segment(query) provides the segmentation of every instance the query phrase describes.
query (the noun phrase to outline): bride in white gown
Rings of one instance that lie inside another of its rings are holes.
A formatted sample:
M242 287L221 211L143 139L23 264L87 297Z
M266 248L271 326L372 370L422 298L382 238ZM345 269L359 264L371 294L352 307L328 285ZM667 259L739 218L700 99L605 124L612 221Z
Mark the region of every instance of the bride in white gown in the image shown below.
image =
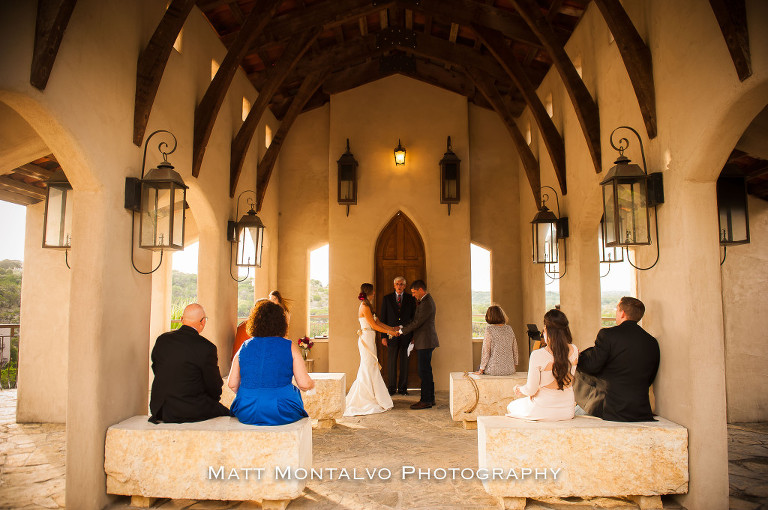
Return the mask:
M364 282L361 286L361 292L358 298L361 302L359 307L358 314L361 329L358 333L358 345L360 356L360 363L357 376L346 397L346 409L343 416L351 416L371 414L387 411L393 407L393 402L389 394L388 389L381 375L376 352L375 334L374 330L389 334L396 334L398 330L385 325L378 321L373 313L370 299L373 295L373 285Z

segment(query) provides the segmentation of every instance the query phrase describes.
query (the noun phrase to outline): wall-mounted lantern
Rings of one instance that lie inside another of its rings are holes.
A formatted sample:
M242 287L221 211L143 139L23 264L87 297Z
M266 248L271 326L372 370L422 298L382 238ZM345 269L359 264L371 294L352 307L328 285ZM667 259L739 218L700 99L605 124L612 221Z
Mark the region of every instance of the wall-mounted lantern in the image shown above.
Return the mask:
M63 171L60 167L46 183L47 189L45 205L42 248L65 249L65 264L69 269L68 256L68 250L71 246L73 209L72 204L72 187Z
M719 242L724 252L721 266L725 261L727 246L746 244L750 242L748 204L746 177L738 166L732 163L725 166L716 183L719 227Z
M158 130L150 135L145 144L141 179L126 178L126 187L125 208L133 210L131 254L133 264L133 239L135 224L135 212L140 214L139 247L155 251L161 250L161 257L157 267L148 272L142 272L134 265L134 269L141 274L148 274L157 270L162 262L162 250L183 250L184 246L186 195L187 187L181 177L167 160L167 156L175 151L177 144L175 136L167 130ZM170 151L165 151L168 147L167 142L160 142L158 149L164 160L144 176L147 147L152 136L160 132L167 133L173 138L174 146Z
M235 251L235 266L240 267L247 267L248 271L243 279L239 280L232 274L230 263L230 276L237 281L243 281L248 278L251 267L261 267L265 226L257 214L254 200L250 198L246 201L251 209L237 221L228 221L227 237L231 244L231 252ZM239 205L240 197L245 193L256 193L251 190L246 190L238 196L236 212L236 218L239 214Z
M350 151L349 142L347 138L346 151L337 161L338 173L338 203L342 205L346 205L346 214L349 215L349 205L357 205L357 171L358 163Z
M657 172L648 176L642 141L637 131L627 126L620 126L611 133L610 142L612 147L619 152L619 156L600 184L603 192L604 240L606 247L625 247L651 244L649 208L664 203L663 192L662 174ZM635 133L640 145L643 167L634 164L623 154L630 144L627 138L620 138L617 145L612 137L620 129L627 129ZM646 268L637 267L628 259L634 268L643 270L652 268L658 261L658 221L654 213L657 243L657 258L653 265Z
M451 205L460 203L460 160L452 150L450 135L447 138L447 150L444 155L439 164L440 168L440 180L441 184L440 199L440 204L448 204L448 215L450 215Z
M560 217L559 200L556 190L549 186L544 186L540 189L546 188L551 189L555 195L558 215L555 215L545 204L550 199L546 193L542 194L541 200L542 204L531 222L532 244L532 262L538 264L545 264L545 272L552 278L559 279L565 275L567 268L559 275L559 268L554 268L554 264L559 264L559 240L563 240L564 255L563 260L564 269L567 261L567 252L564 241L569 237L567 217Z
M398 140L398 144L394 151L395 165L400 166L405 165L406 149L402 145L399 138Z

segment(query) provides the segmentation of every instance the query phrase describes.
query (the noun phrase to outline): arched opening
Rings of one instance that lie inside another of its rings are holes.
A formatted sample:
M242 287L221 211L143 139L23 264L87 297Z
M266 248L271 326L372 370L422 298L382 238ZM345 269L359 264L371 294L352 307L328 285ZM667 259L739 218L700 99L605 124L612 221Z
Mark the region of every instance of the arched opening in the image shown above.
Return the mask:
M329 245L327 244L310 252L309 289L308 317L309 327L309 337L314 338L328 338L329 334L328 308L329 288Z

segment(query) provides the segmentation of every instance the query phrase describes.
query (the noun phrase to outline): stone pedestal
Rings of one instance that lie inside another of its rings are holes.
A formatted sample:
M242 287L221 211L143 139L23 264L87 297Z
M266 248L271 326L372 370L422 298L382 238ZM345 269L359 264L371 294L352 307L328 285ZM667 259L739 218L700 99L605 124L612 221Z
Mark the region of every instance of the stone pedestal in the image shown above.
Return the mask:
M472 383L463 372L451 372L450 377L450 412L453 420L463 422L466 429L476 429L475 423L478 416L503 416L506 412L506 407L514 398L514 386L519 385L524 385L527 377L527 372L519 372L510 376L495 376L467 374L477 385L479 400ZM474 409L469 411L476 402L478 402Z
M312 464L312 434L310 420L304 419L288 425L264 427L245 425L231 417L221 417L201 422L180 424L150 424L145 416L135 416L109 428L106 437L104 470L107 476L107 493L133 496L137 502L146 502L153 498L224 500L259 500L267 504L287 502L301 495L307 481L279 474L278 469L285 473L288 468L292 474L299 467L310 471Z
M482 484L488 493L503 499L506 508L524 508L525 498L552 497L584 497L639 496L644 508L655 508L656 502L660 503L659 495L688 493L688 434L685 428L662 418L655 422L641 422L625 423L604 421L594 417L577 417L572 420L556 422L531 422L505 417L479 417L478 423L479 468L488 470L489 476ZM494 467L498 476L494 479Z

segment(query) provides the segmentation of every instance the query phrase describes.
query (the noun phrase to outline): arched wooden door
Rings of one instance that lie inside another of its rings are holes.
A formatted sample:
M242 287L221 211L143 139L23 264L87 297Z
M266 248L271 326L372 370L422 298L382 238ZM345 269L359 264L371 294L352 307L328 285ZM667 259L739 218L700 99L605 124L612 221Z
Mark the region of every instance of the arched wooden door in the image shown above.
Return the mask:
M419 279L426 281L425 249L421 236L412 222L403 212L399 211L382 230L377 240L375 252L375 279L376 305L377 311L384 295L394 292L393 279L398 276L404 276L407 280L406 292L409 292L409 286L414 280ZM416 354L412 353L409 363L408 386L417 389L420 385L418 374ZM387 367L388 363L387 349L382 346L379 334L377 341L377 352L383 378L388 383Z

